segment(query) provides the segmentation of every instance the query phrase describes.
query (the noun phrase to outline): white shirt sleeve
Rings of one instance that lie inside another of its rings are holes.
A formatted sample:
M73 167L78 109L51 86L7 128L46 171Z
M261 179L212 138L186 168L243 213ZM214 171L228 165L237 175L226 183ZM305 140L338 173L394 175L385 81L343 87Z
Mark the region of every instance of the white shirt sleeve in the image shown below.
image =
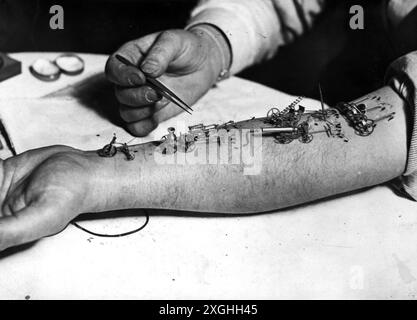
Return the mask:
M386 79L393 87L408 103L410 110L410 118L411 132L407 164L406 171L401 178L402 184L404 189L413 199L417 201L417 119L416 115L417 105L417 96L416 92L417 84L417 51L415 51L397 59L397 60L392 63L387 72Z
M232 50L232 60L231 73L235 74L247 67L273 56L278 48L290 42L313 25L314 17L322 11L325 0L200 0L199 5L193 10L189 24L187 28L197 24L206 23L214 25L220 29L228 37Z

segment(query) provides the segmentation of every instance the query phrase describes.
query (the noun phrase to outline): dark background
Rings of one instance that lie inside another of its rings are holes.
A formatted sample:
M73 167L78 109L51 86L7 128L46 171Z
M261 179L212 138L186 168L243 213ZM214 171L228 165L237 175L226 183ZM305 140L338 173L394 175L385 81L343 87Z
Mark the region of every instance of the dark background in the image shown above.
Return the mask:
M273 60L245 71L240 76L256 81L292 94L308 96L318 98L318 81L322 84L326 102L331 103L355 98L381 86L385 70L390 61L401 54L405 49L400 50L389 39L384 28L381 9L383 1L363 1L333 0L328 2L327 10L318 19L314 29L287 47L281 49ZM172 28L182 28L186 24L190 12L197 0L59 0L55 1L41 0L0 0L0 51L8 52L29 51L64 51L102 53L111 53L125 42L156 31ZM361 4L365 10L365 30L350 30L349 25L349 7L354 4ZM49 9L54 4L63 5L65 12L65 30L50 30L49 25L50 16Z

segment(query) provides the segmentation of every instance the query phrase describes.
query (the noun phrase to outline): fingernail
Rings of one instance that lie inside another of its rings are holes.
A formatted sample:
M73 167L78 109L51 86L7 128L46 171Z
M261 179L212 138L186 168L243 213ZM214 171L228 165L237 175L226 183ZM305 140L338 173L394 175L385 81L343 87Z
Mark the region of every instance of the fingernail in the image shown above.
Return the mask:
M146 92L145 96L146 100L150 102L154 102L159 101L162 97L158 92L149 90L149 91Z
M137 74L131 74L130 76L129 74L128 81L129 85L134 86L143 84L143 81L141 77Z
M142 71L144 71L146 73L153 73L157 71L158 71L159 67L158 63L154 61L150 60L149 61L145 61L141 66Z

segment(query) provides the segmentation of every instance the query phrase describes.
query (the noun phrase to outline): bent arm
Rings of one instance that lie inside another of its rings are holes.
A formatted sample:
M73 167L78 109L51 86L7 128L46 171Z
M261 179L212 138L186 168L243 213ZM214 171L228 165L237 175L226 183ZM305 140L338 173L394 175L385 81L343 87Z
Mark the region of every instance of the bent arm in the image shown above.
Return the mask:
M127 162L123 154L118 154L113 158L101 158L98 165L101 173L97 181L98 193L104 194L111 189L106 201L96 206L95 211L129 208L157 208L205 212L232 213L252 213L278 209L386 182L404 173L407 157L407 134L406 115L403 100L388 86L367 96L369 101L375 95L381 97L380 102L392 105L396 115L392 121L380 121L372 134L367 137L357 136L344 119L340 119L345 135L349 139L347 143L337 138L328 138L326 134L315 134L313 141L307 144L295 141L290 144L276 144L272 138L264 137L262 143L262 160L260 174L244 175L244 164L206 164L202 165L166 164L158 164L155 160L155 147L149 143L138 148L135 160Z

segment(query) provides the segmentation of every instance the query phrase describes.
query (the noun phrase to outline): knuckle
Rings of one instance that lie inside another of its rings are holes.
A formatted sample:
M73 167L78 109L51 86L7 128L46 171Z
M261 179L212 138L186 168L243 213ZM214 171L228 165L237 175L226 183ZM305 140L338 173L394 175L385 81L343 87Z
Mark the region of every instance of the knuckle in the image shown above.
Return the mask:
M147 133L144 132L142 128L135 123L136 124L128 124L127 126L127 130L133 135L139 137L146 135Z
M165 39L166 40L175 40L177 36L177 31L173 30L166 30L161 33L161 38Z
M126 104L126 93L122 90L116 90L115 93L116 98L118 102L122 104Z
M167 55L167 50L164 44L156 44L152 49L148 56L147 60L146 58L147 63L156 64L154 65L158 64L164 60L166 55Z
M129 124L128 125L127 127L129 131L130 132L134 135L140 137L142 137L147 135L158 126L158 124L154 119L150 118L148 118L148 119Z
M129 118L125 111L121 109L119 109L119 114L121 118L124 122L129 122Z
M148 118L154 114L154 109L151 107L146 107L138 109L134 109L126 107L119 110L120 115L123 121L124 120L128 124L133 122L142 121Z
M129 110L128 110L124 107L120 106L122 107L119 107L119 111L120 117L121 117L123 121L127 122L131 122L132 120L131 114L130 114Z
M117 100L122 104L132 106L140 106L140 101L137 96L135 92L136 92L136 90L128 89L117 89L115 93L116 97Z
M153 115L154 111L154 108L152 107L146 107L140 110L140 114L138 114L138 119L140 116L140 119L145 119Z

